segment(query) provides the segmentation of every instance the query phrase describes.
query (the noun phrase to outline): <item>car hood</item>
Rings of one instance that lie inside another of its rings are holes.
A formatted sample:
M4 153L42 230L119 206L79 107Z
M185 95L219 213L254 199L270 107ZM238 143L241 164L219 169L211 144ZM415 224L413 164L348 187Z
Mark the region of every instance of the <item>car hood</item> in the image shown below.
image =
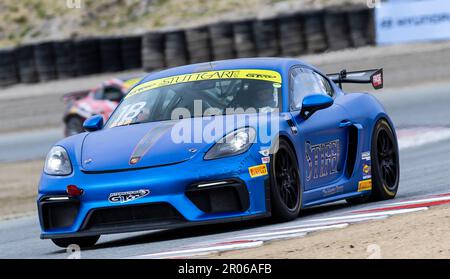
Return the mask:
M88 134L85 138L82 147L81 165L84 171L95 172L120 170L146 167L159 166L178 163L187 160L195 155L192 148L199 149L198 144L180 144L174 143L171 139L171 128L174 124L153 122L155 123L150 123L128 126L110 128Z
M202 118L185 119L174 121L165 121L110 128L86 134L81 149L81 165L83 170L89 172L101 172L160 166L174 164L189 160L195 156L203 156L215 142L226 134L244 125L236 124L241 126L230 125L230 116L216 116L208 119ZM246 126L252 126L257 128L257 117L249 117ZM214 129L221 126L223 129Z

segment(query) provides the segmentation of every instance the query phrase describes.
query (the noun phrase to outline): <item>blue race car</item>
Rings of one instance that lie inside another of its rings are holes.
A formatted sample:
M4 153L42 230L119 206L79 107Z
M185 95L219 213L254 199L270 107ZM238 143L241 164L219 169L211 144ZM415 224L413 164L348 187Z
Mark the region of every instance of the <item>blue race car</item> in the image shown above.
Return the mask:
M43 239L51 239L57 245L63 247L73 244L92 246L104 234L160 229L271 217L279 221L288 221L297 217L301 209L344 199L351 204L395 198L399 182L399 161L397 140L393 124L380 103L371 95L364 93L344 93L341 86L345 83L371 83L375 89L383 88L383 73L381 69L325 75L317 69L298 60L289 58L248 58L183 66L150 74L130 90L104 125L102 116L93 116L84 122L86 132L61 140L48 152L39 187L38 206Z

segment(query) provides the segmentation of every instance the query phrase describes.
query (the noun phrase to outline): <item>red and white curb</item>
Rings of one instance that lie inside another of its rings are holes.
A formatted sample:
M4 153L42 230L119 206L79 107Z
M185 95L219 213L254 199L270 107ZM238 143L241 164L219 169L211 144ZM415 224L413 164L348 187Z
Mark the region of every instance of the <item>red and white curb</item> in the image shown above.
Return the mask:
M202 245L198 247L188 247L177 250L167 251L132 257L130 258L139 259L156 259L173 258L171 259L180 258L186 258L204 256L221 251L228 251L240 249L253 248L258 247L263 245L265 243L262 241L246 240L241 240L239 241L235 241L219 242L208 245Z
M450 138L450 128L443 126L417 126L419 127L404 128L396 129L397 136L399 149L403 149L421 146L427 144L436 142Z
M415 210L419 208L426 208L439 205L450 204L450 194L444 194L442 195L437 195L431 196L427 198L421 198L414 200L410 200L399 202L391 203L382 207L371 208L362 210L354 211L354 213L382 214L383 213L404 210L402 211L409 210Z
M426 210L432 206L450 204L450 193L443 194L435 195L379 205L361 210L355 210L344 213L340 215L326 218L309 219L302 221L296 225L269 228L265 227L256 232L244 233L229 237L217 242L204 243L199 243L195 245L186 246L175 249L131 257L135 259L188 258L201 257L220 252L258 247L269 241L301 237L305 236L309 233L314 232L328 230L345 228L351 224L368 221L385 219L390 216Z

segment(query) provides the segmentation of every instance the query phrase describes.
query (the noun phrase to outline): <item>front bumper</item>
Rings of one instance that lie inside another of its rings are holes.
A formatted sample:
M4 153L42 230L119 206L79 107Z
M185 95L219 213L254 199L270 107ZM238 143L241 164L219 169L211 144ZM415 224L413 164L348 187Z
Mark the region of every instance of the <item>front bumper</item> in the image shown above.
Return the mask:
M261 164L260 157L248 154L210 161L188 161L174 165L119 172L111 172L87 174L74 167L74 173L67 177L56 177L43 174L40 184L38 202L39 216L42 230L41 238L61 238L162 229L236 221L270 216L269 187L269 176L250 178L248 167ZM144 197L124 203L112 203L107 199L111 193L133 191L147 188L151 193ZM53 197L66 197L65 190L68 184L76 185L84 191L83 195L77 198L48 200ZM227 181L225 184L195 189L200 184L204 185L218 181ZM63 213L48 213L52 207L59 209L63 208ZM226 198L234 195L235 199L230 202L223 202ZM161 205L160 209L150 208Z

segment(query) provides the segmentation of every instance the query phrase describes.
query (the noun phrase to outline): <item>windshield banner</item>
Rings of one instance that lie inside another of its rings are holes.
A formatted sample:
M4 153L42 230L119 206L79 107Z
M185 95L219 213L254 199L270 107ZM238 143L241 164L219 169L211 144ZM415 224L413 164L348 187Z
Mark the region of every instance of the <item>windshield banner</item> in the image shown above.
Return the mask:
M221 79L252 79L259 80L268 81L281 84L281 76L278 72L270 70L252 69L237 69L235 70L224 70L200 72L188 74L174 76L153 80L139 85L134 88L129 92L125 98L151 90L160 87L182 83L198 81Z

